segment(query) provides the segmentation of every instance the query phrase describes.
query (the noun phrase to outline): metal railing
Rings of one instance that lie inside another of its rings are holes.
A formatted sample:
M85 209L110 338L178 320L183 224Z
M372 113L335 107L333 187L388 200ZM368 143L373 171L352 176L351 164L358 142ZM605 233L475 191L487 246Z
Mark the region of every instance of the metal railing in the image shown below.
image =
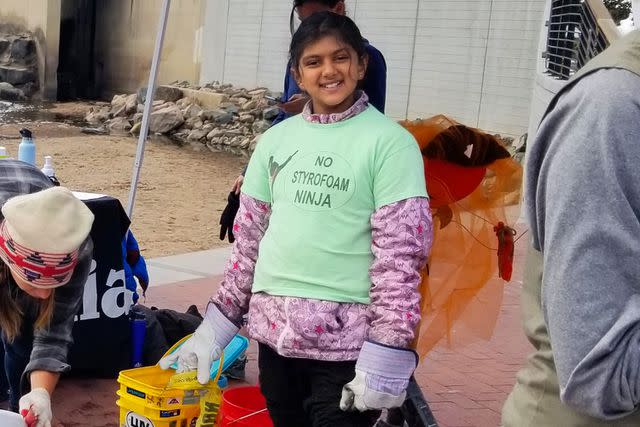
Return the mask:
M588 61L606 48L618 35L609 13L604 6L601 0L552 0L549 20L547 22L548 29L547 48L543 55L545 59L547 72L557 78L564 80L568 79Z

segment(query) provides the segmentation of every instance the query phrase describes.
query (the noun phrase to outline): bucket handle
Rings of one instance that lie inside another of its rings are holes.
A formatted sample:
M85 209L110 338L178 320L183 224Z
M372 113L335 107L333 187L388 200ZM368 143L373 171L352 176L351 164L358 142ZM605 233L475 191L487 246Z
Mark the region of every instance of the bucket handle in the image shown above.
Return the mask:
M171 354L187 340L192 337L193 334L189 334L182 338L174 344L166 351L162 357L163 358Z
M263 408L265 409L262 409L235 419L229 422L228 424L233 424L237 422L241 421L259 414L264 412L268 410L268 408Z

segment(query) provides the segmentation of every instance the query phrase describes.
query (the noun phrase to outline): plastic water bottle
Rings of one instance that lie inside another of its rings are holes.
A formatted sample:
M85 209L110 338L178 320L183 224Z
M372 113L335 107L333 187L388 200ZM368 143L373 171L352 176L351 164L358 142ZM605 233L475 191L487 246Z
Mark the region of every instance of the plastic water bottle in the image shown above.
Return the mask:
M130 314L131 332L131 367L136 368L143 366L143 352L146 330L146 319L144 314L136 309L136 307L132 307Z
M9 156L7 156L7 152L5 147L0 146L0 159L5 159Z
M55 177L55 173L52 162L52 157L50 156L44 156L45 162L42 169L40 170L48 177Z
M19 131L22 137L21 143L19 144L18 153L18 160L31 164L35 166L36 160L36 149L35 145L33 141L32 132L25 128L24 128Z
M60 183L56 177L52 162L52 157L50 156L45 156L45 163L42 169L41 170L52 182L55 186L59 186L61 184Z

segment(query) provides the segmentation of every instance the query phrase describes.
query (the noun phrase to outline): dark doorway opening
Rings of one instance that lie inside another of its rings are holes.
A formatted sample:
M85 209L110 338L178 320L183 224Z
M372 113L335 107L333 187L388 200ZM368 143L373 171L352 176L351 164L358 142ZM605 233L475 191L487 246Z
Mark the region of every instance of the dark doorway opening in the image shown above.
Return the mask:
M57 99L62 101L77 99L96 99L99 93L98 82L96 78L95 49L96 7L95 0L62 0L59 49L59 60L57 74Z

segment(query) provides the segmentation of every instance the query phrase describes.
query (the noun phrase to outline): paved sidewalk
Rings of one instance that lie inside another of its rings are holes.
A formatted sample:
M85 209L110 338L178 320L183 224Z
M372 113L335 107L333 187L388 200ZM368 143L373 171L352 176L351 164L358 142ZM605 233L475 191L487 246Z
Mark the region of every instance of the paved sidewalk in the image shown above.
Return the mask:
M519 300L526 235L516 245L513 281L506 285L503 304L493 338L489 341L476 343L460 349L450 350L442 346L435 348L417 369L416 376L441 427L491 427L499 425L501 407L514 382L515 375L525 359L529 346L522 332L519 314ZM194 302L203 313L209 297L216 289L220 280L220 272L229 253L229 248L225 248L172 257L159 258L148 261L152 283L142 304L183 311ZM63 379L54 398L54 413L65 427L91 426L95 427L116 426L119 412L115 404L117 385L115 380L75 379ZM247 379L249 383L257 383L256 345L252 343L248 352Z

